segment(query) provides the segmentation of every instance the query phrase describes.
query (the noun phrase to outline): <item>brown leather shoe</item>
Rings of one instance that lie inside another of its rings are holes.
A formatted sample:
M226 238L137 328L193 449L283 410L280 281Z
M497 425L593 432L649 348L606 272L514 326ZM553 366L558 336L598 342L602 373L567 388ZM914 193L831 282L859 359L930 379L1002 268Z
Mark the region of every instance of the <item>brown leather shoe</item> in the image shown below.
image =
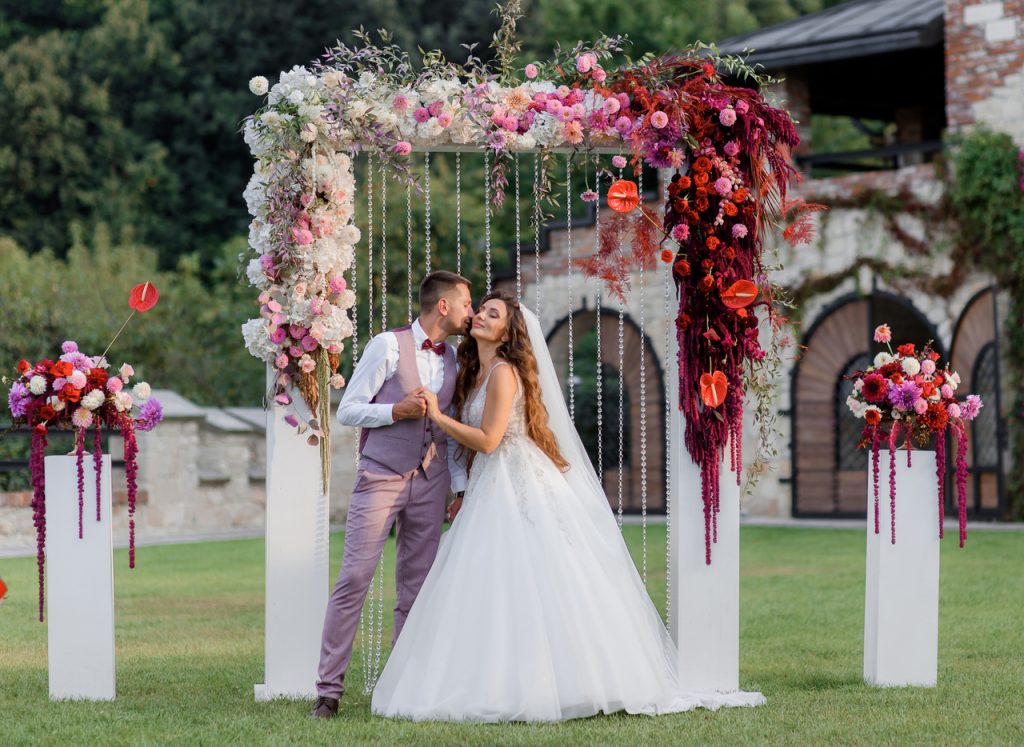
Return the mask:
M336 716L339 708L339 699L323 696L318 696L315 702L310 717L314 719L329 719Z

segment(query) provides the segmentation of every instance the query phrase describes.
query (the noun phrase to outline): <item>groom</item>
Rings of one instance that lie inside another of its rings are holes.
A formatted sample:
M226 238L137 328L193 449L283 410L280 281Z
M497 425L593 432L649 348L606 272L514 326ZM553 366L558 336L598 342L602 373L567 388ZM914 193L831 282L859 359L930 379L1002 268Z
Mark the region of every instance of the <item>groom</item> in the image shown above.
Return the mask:
M449 489L458 495L450 510L450 519L458 511L467 480L465 469L455 460L455 445L426 416L426 402L416 394L424 388L437 394L440 409L447 410L454 394L456 375L456 354L445 338L465 331L465 323L473 315L469 281L458 274L441 271L428 274L419 287L420 317L410 325L378 334L368 343L346 387L337 416L342 425L361 427L359 468L347 515L342 566L328 604L323 631L316 699L311 717L328 719L336 715L358 622L367 591L393 522L397 522L396 602L393 641L397 638L437 552Z

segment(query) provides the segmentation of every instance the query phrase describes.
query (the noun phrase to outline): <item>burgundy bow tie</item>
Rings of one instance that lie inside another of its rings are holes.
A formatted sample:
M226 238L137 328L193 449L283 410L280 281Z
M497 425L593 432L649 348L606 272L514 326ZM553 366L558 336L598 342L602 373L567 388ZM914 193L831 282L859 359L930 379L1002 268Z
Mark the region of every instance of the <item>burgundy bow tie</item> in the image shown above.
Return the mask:
M429 338L424 340L421 346L421 350L431 350L439 356L443 356L445 352L445 344L443 341L435 344Z

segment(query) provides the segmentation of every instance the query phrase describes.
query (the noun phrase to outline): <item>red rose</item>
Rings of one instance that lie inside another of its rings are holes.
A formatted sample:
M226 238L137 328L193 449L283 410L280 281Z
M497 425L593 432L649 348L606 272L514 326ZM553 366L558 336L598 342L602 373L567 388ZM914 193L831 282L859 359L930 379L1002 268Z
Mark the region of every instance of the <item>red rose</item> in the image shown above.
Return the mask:
M701 279L700 284L700 289L704 292L709 292L712 288L714 284L714 279L711 275L707 275Z
M934 351L930 351L928 354L928 358L934 362L938 361L940 357L938 353Z
M665 263L672 263L674 256L674 252L669 249L663 249L661 253L661 260Z
M904 356L915 356L915 345L912 343L907 343L897 347L897 352Z
M705 272L709 272L713 269L714 265L714 261L710 259L706 259L702 261L702 268Z
M709 174L706 172L696 172L693 178L693 182L699 187L703 187L708 184L709 180Z
M713 65L709 63L705 63L702 67L704 75L709 78L713 77L715 73L715 69Z
M25 359L20 359L17 365L17 369L19 373L23 375L32 369L32 365Z
M90 389L101 389L105 387L108 379L108 374L106 370L101 368L91 368L87 375L87 387Z
M67 384L58 394L59 400L66 402L75 403L79 402L82 394L82 390Z
M689 276L691 272L690 263L684 259L680 259L675 262L673 269L674 274L681 278Z
M941 387L945 382L945 378L940 374L936 374L933 380L933 384L937 387Z
M691 187L692 182L690 176L681 176L677 183L681 189L685 190Z
M56 411L50 404L46 404L38 409L38 414L41 419L45 421L50 420L56 416Z
M706 245L708 249L712 251L716 250L721 242L716 236L709 236L706 240Z
M71 363L64 361L57 361L50 366L49 373L55 377L66 377L70 376L74 369Z

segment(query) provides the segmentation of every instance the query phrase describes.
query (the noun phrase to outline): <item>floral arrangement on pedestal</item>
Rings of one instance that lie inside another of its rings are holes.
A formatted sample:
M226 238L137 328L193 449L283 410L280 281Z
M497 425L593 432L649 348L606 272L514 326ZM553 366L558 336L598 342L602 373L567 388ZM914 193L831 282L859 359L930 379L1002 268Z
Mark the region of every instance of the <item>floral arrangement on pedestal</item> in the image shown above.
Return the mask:
M761 437L758 460L770 452L775 434L771 382L781 363L783 320L773 305L777 294L767 276L762 247L771 229L792 209L801 216L783 235L795 243L810 237L803 205L786 202L787 185L795 173L788 152L799 141L790 117L757 93L775 82L735 57L720 57L712 47L698 45L663 56L613 62L626 46L624 37L602 37L519 67L515 30L521 3L511 0L497 9L502 23L492 43L494 62L485 64L471 52L463 65L448 61L438 52L425 53L419 67L383 31L381 46L360 32L358 46L337 45L315 64L282 73L275 85L260 75L250 80L250 90L266 102L244 125L244 136L257 163L245 196L252 216L247 277L259 294L260 316L242 327L247 349L278 372L267 400L287 407L298 388L315 416L303 421L295 411L285 417L321 447L325 491L327 486L328 387L345 385L335 371L346 338L354 332L349 312L356 301L343 276L350 269L360 236L353 222L353 153L366 149L380 165L415 185L408 158L413 151L453 145L479 149L493 157L489 174L492 203L501 206L507 184L504 167L516 151L540 153L539 196L551 199L547 159L556 148L596 160L598 150L615 152L612 168L640 173L643 166L676 170L663 217L641 205L635 183L621 178L608 190L616 211L596 253L579 264L621 297L634 267L653 268L659 257L671 265L679 297L678 319L680 406L686 417L686 448L702 470L708 563L717 527L719 465L729 444L730 465L740 479L740 431L744 390L755 392ZM758 308L771 342L760 343ZM724 77L749 82L750 89L728 85ZM581 197L594 202L599 193L589 188Z
M18 377L12 383L8 395L8 406L15 426L24 424L32 428L30 462L33 496L31 504L37 536L37 559L39 583L39 620L43 621L46 521L45 450L48 444L47 434L53 429L74 431L77 469L79 539L83 536L85 497L84 463L86 440L91 435L96 495L96 521L100 520L101 501L102 428L120 431L124 442L124 457L128 497L129 533L129 567L135 568L135 516L138 474L136 433L152 430L163 417L162 404L153 396L150 385L144 381L133 382L135 368L126 362L113 371L105 355L90 356L80 351L77 342L64 341L56 360L45 358L35 363L22 359L17 364ZM135 313L150 310L158 299L156 288L147 283L135 287L130 295L129 304L133 310L116 337Z
M923 447L934 441L938 486L939 536L942 537L945 505L946 441L947 433L953 433L957 442L955 461L960 547L966 540L967 423L974 419L983 405L980 397L972 394L961 400L956 394L961 380L958 373L939 367L940 355L928 345L918 351L913 343L899 345L894 352L891 346L891 328L883 323L874 330L874 340L887 346L888 352L879 352L866 370L855 372L848 378L854 382L854 389L847 399L847 406L856 417L864 419L865 425L860 446L871 449L875 534L879 533L879 454L882 442L887 445L890 457L889 493L891 508L891 544L896 542L895 505L896 501L895 454L900 434L904 437L903 447L910 466L913 443Z

